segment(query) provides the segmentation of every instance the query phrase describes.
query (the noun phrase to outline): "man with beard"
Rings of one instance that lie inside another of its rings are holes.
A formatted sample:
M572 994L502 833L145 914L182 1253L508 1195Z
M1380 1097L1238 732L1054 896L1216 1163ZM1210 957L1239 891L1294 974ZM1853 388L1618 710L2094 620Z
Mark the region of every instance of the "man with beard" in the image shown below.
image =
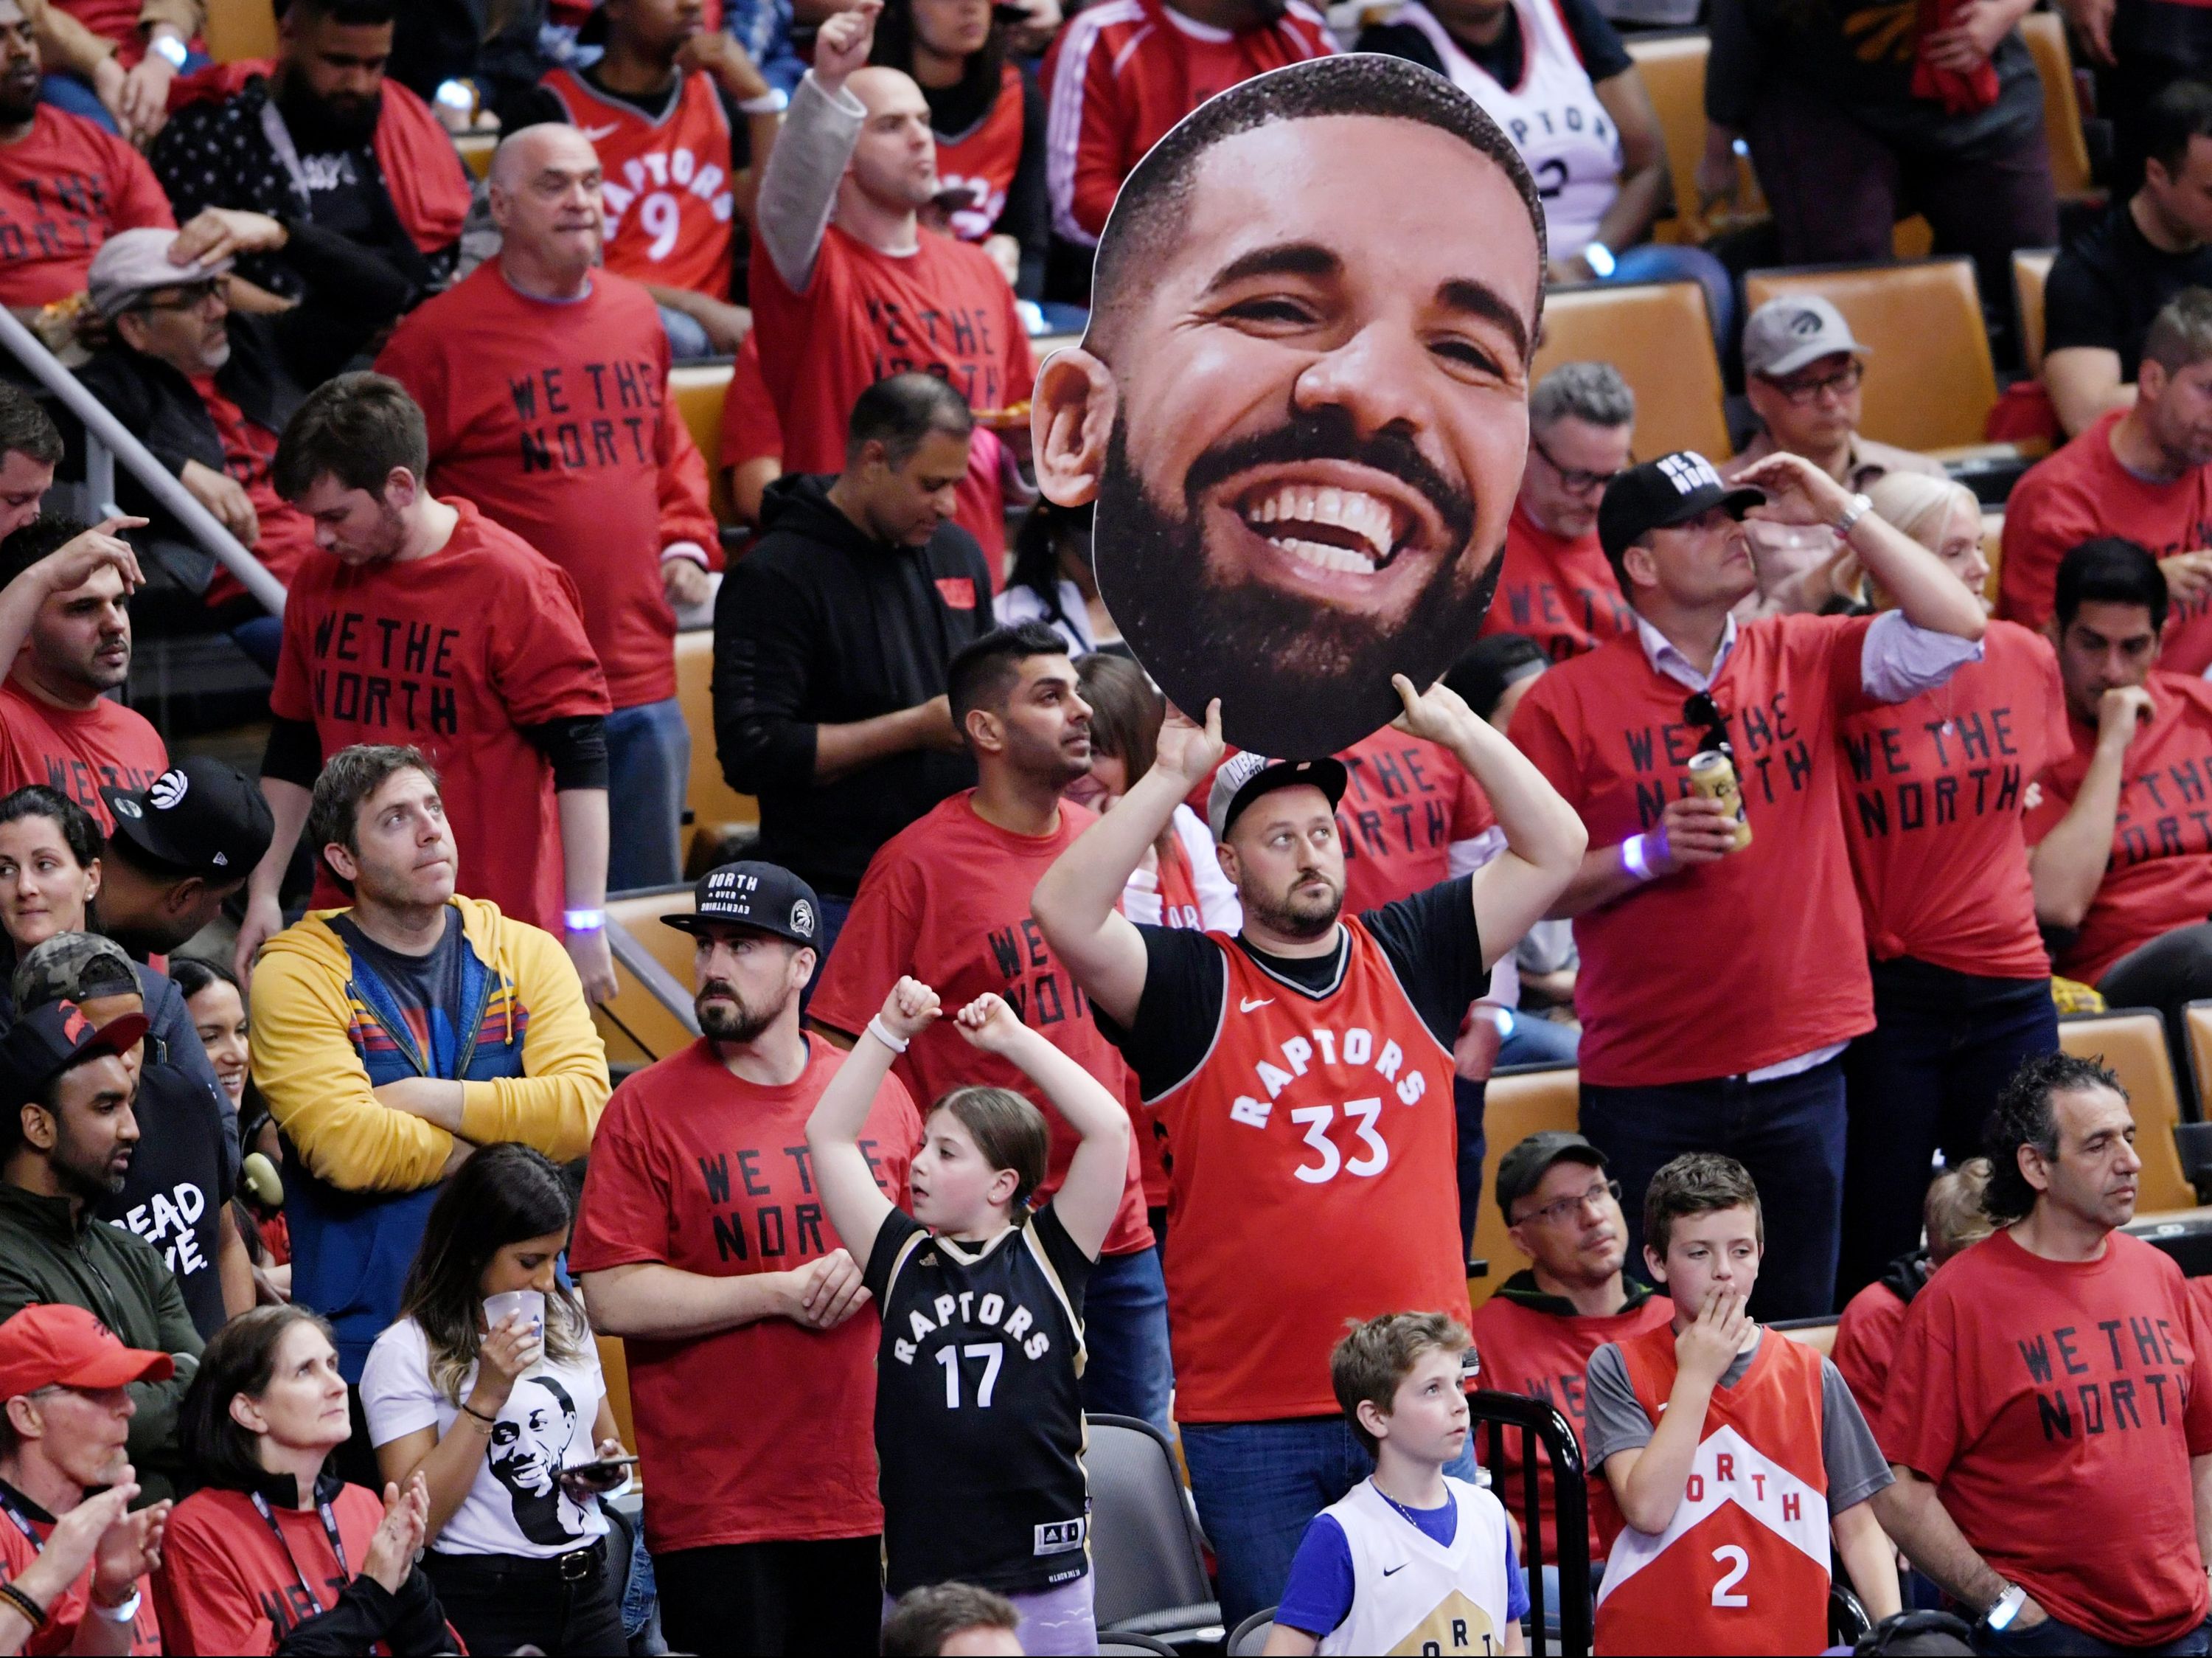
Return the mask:
M396 381L358 373L327 382L309 396L288 425L274 461L275 487L313 521L322 556L303 565L289 594L261 781L275 815L275 838L253 875L234 960L244 982L258 945L283 924L277 895L325 759L355 743L416 742L452 780L452 830L475 889L511 917L563 936L594 1001L612 994L613 975L603 927L608 832L605 682L586 633L574 581L466 500L434 497L425 485L429 449L422 412ZM325 871L317 888L324 904L343 902Z
M637 1446L654 1496L646 1521L667 1637L676 1649L774 1654L872 1650L882 1613L879 1548L883 1521L872 1437L878 1332L860 1268L823 1217L807 1157L805 1121L846 1055L800 1027L799 997L814 970L822 906L812 888L777 864L748 860L716 868L696 885L693 910L662 919L695 936L698 1043L629 1077L613 1096L595 1140L570 1253L596 1332L625 1339ZM860 1142L886 1196L902 1201L921 1120L904 1086L886 1076Z
M0 1038L0 1086L9 1103L0 1120L0 1321L35 1303L82 1307L130 1347L173 1356L174 1376L131 1384L127 1448L143 1494L149 1502L171 1496L183 1461L178 1441L179 1407L204 1345L173 1277L156 1249L137 1234L98 1221L94 1207L123 1186L137 1141L133 1058L148 1027L143 1015L125 1015L96 1029L76 1004L64 1001L27 1013Z
M276 59L218 65L179 81L171 94L174 113L151 152L153 168L181 213L211 206L241 208L290 223L307 220L386 260L418 297L451 280L471 197L471 180L443 128L422 99L386 76L397 0L292 0L280 19ZM298 297L312 278L283 260L258 253L241 261L241 274L280 296Z
M1742 1161L1766 1195L1766 1253L1750 1307L1758 1319L1818 1316L1833 1311L1844 1150L1844 1047L1875 1024L1865 939L1837 802L1840 717L1933 691L1979 652L1984 606L1939 560L1801 456L1771 454L1726 487L1704 456L1681 451L1625 471L1609 485L1599 510L1598 533L1637 627L1537 678L1514 713L1511 738L1582 815L1590 846L1552 914L1576 918L1582 1131L1605 1154L1626 1192L1630 1259L1638 1258L1644 1192L1655 1173L1680 1154L1710 1149ZM1740 625L1731 611L1757 584L1742 515L1748 509L1784 524L1830 525L1898 607L1873 619L1784 614ZM1948 739L1992 753L1988 788L2019 791L2029 779L2003 771L2002 737L1963 712ZM1730 758L1741 787L1726 802L1695 787L1711 754ZM1937 795L1896 832L1940 834L1957 807Z
M1544 272L1541 205L1514 147L1469 96L1413 64L1369 54L1302 64L1232 88L1181 123L1129 175L1098 251L1092 320L1082 349L1055 354L1040 378L1033 417L1041 486L1063 506L1098 500L1095 546L1100 589L1134 651L1176 706L1194 711L1221 698L1228 739L1241 748L1316 758L1340 751L1393 717L1392 672L1427 684L1465 649L1487 607L1528 446L1528 359L1536 337Z
M952 795L884 844L871 862L809 1010L813 1020L849 1046L903 975L933 986L946 1007L963 1007L985 992L1000 994L1023 1020L1133 1106L1136 1100L1121 1056L1101 1033L1087 999L1030 921L1030 893L1097 815L1062 794L1091 771L1091 719L1063 635L1039 621L987 633L957 655L948 672L951 714L976 764L977 787ZM1169 1431L1171 1376L1164 1279L1146 1214L1137 1136L1131 1134L1123 1201L1084 1295L1088 1361L1081 1379L1086 1411L1140 1417ZM1018 1093L1040 1107L1054 1135L1043 1198L1056 1192L1081 1141L1027 1075L1011 1062L975 1049L947 1019L916 1034L893 1068L915 1100L935 1102L961 1086L987 1084Z
M1178 1420L1200 1518L1219 1561L1222 1612L1230 1624L1278 1600L1306 1522L1356 1484L1370 1461L1334 1403L1328 1359L1346 1322L1393 1311L1468 1312L1455 1163L1452 1045L1468 1004L1486 986L1489 968L1553 903L1580 862L1585 838L1571 812L1521 754L1443 686L1421 692L1397 676L1404 730L1440 744L1474 776L1492 803L1507 850L1480 869L1354 918L1341 916L1346 864L1334 813L1346 776L1334 759L1285 761L1243 752L1221 765L1208 792L1209 823L1244 910L1238 937L1132 924L1116 908L1128 875L1224 750L1218 704L1201 729L1177 714L1163 727L1153 766L1050 868L1032 897L1037 926L1137 1075L1146 1105L1164 1127L1171 1161L1173 1247L1166 1261Z
M396 1320L402 1284L444 1179L479 1146L507 1141L527 1144L558 1163L585 1155L609 1093L605 1058L574 968L554 937L456 889L462 869L437 772L420 749L364 744L343 750L318 777L306 821L310 846L349 907L313 912L270 942L252 984L254 1080L287 1142L285 1210L293 1242L293 1298L331 1319L345 1379L356 1385L374 1340Z

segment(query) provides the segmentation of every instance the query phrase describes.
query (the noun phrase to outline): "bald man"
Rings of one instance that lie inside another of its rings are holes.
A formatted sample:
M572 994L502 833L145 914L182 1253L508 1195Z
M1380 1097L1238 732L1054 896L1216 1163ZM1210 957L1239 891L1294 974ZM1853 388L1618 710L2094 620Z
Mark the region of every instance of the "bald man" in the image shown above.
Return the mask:
M392 337L377 366L404 385L425 412L434 493L463 497L562 567L588 599L583 618L614 705L605 728L613 816L605 877L612 890L672 884L681 878L678 833L690 762L690 741L676 698L673 607L703 604L720 557L702 460L666 391L671 354L653 298L642 284L595 267L604 236L600 167L592 143L573 125L547 124L518 130L500 144L489 176L490 211L502 235L500 256L412 314ZM567 917L572 930L598 929L604 917L588 910Z
M848 420L860 393L878 380L911 369L939 375L962 393L986 428L1028 425L1024 418L995 421L992 414L1029 401L1035 366L1010 287L989 255L922 223L939 186L928 105L915 82L898 70L866 66L881 0L866 0L821 26L812 67L793 95L785 128L759 185L750 293L757 321L763 375L781 419L787 472L831 473L842 468ZM971 447L971 472L959 491L957 519L994 559L1005 550L998 443L979 441Z

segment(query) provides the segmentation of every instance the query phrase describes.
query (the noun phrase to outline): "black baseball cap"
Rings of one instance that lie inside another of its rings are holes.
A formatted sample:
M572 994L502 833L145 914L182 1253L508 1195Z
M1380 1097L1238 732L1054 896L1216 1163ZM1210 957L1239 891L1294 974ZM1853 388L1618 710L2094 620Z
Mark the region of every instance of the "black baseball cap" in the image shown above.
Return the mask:
M1765 491L1751 486L1727 487L1705 456L1684 449L1632 467L1615 476L1606 488L1598 513L1598 531L1601 546L1608 558L1618 558L1627 547L1653 529L1680 525L1717 506L1740 520L1748 509L1765 502Z
M1347 772L1342 763L1333 758L1281 761L1247 751L1235 754L1218 768L1208 794L1208 826L1216 842L1224 841L1237 818L1255 799L1276 789L1301 785L1321 788L1333 811L1347 787Z
M819 948L820 902L811 886L788 870L770 863L747 859L726 864L711 870L696 884L694 911L661 916L664 925L697 935L710 923L743 926L780 937L805 947Z
M30 1100L55 1077L98 1056L127 1054L147 1033L150 1024L143 1014L123 1015L96 1029L75 1003L64 1000L25 1011L0 1039L0 1083L7 1087L11 1106Z
M1570 1159L1601 1169L1607 1166L1604 1154L1579 1133L1548 1131L1531 1134L1505 1152L1499 1163L1496 1180L1496 1198L1509 1226L1514 1222L1513 1204L1536 1189L1549 1169L1559 1161Z
M203 756L188 756L176 761L143 791L106 787L100 792L115 824L110 839L126 841L157 864L219 883L246 878L267 851L273 836L273 819L269 805L252 779L222 761Z

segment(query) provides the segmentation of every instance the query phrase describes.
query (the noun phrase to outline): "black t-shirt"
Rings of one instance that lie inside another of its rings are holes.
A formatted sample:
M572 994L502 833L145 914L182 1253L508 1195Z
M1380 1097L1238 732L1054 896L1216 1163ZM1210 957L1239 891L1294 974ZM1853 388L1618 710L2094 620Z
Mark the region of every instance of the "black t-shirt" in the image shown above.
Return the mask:
M1096 1263L1069 1238L1053 1205L1047 1204L982 1247L965 1247L930 1233L904 1211L894 1210L882 1224L863 1277L882 1314L874 1428L884 1509L886 1587L894 1596L920 1585L957 1580L1010 1594L1035 1592L1079 1579L1088 1570L1089 1492L1080 1459L1083 1429L1079 1376L1084 1289Z
M421 258L400 222L386 186L374 147L373 125L364 131L357 124L334 121L314 101L276 95L276 107L296 152L314 224L356 245L413 260Z
M1197 931L1139 925L1147 954L1147 972L1135 1019L1127 1028L1118 1025L1101 1009L1093 1009L1099 1026L1137 1072L1143 1099L1156 1100L1200 1064L1220 1026L1226 982L1218 950L1206 934ZM1381 947L1423 1023L1447 1051L1452 1047L1468 1005L1483 994L1489 982L1472 904L1471 877L1462 875L1361 915L1359 918ZM1340 929L1335 950L1317 957L1287 958L1257 950L1240 936L1236 945L1268 973L1318 1001L1335 991L1347 964L1350 940Z
M1600 84L1633 66L1613 25L1598 12L1593 0L1557 0L1590 81ZM1504 10L1504 26L1497 40L1486 46L1477 46L1454 30L1452 38L1477 65L1507 88L1516 88L1522 79L1525 55L1524 35L1516 8L1509 4ZM1358 38L1356 49L1403 58L1443 74L1444 68L1427 36L1410 24L1386 22L1364 28ZM1535 3L1552 4L1554 0L1535 0Z
M103 1198L94 1209L97 1219L138 1234L164 1256L200 1336L210 1339L227 1320L217 1264L221 1217L234 1191L234 1167L227 1145L222 1109L207 1088L171 1064L157 1039L149 1036L133 1109L140 1133L122 1191Z
M461 1012L464 931L458 910L449 905L445 911L446 925L438 944L425 955L414 956L395 952L368 937L348 915L333 917L330 923L356 956L368 966L394 1005L393 1009L379 1008L374 993L368 1000L380 1018L394 1011L405 1027L392 1032L395 1038L412 1039L423 1075L452 1080L459 1075L460 1033L456 1021Z
M2053 263L2045 287L2045 350L2098 347L2118 353L2122 381L2131 383L2136 379L2144 336L2158 312L2185 287L2212 285L2212 244L2180 254L2155 248L2143 235L2127 202L2114 204L2090 230L2063 248Z

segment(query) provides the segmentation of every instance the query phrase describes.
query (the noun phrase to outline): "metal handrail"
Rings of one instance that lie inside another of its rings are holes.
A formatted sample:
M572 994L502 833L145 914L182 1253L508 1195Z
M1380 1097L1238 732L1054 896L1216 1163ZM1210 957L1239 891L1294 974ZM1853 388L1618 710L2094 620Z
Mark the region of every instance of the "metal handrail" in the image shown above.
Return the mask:
M100 448L117 460L273 615L283 617L286 600L286 588L106 409L17 317L0 307L0 342L84 424L91 449L94 507L105 506L112 491L98 490Z

